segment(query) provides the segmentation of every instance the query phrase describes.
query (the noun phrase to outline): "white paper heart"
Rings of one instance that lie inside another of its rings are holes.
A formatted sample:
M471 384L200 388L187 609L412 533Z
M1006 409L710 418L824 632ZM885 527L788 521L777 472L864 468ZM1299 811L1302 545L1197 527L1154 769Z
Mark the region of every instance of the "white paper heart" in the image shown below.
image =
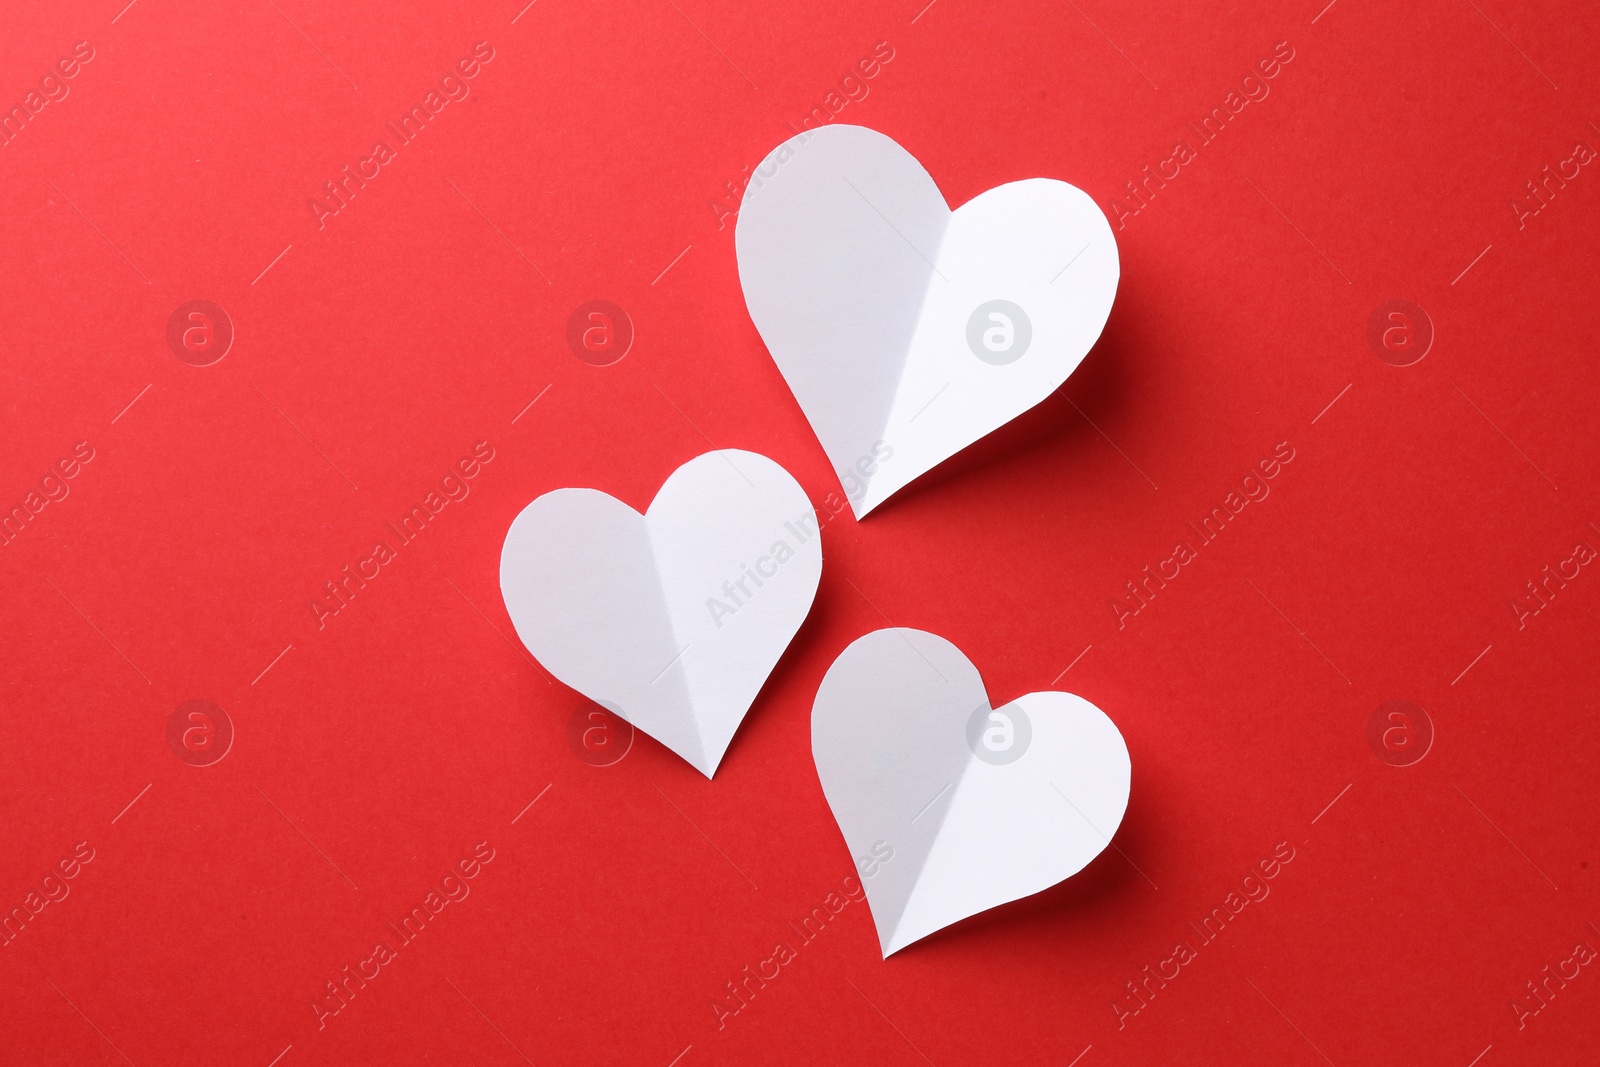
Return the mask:
M555 678L606 706L711 777L745 714L811 607L823 560L815 513L803 489L780 465L763 456L738 449L706 453L684 464L667 479L644 515L602 491L564 488L538 497L519 514L507 533L501 560L501 589L508 612L524 645Z
M1081 870L1107 846L1121 822L1129 797L1131 766L1125 742L1115 724L1090 702L1067 692L1036 692L992 709L979 673L959 649L943 638L913 628L878 629L850 644L831 665L819 688L812 715L813 756L825 795L858 866L885 957L958 920L1047 888Z
M745 189L736 229L738 268L749 314L832 462L858 519L925 471L1044 400L1067 379L1099 337L1112 307L1120 270L1115 238L1103 212L1085 192L1059 180L1033 179L997 186L952 212L931 178L917 160L886 135L858 126L829 125L789 139L766 158Z

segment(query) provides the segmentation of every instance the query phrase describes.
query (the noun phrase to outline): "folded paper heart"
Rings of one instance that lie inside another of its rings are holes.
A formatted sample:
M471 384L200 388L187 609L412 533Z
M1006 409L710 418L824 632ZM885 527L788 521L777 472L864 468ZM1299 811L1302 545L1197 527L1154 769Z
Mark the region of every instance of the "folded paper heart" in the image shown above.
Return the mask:
M813 755L823 790L853 857L893 857L890 862L863 862L863 881L884 957L958 920L1047 888L1081 870L1110 843L1127 807L1132 768L1121 732L1102 711L1081 697L1061 692L1036 692L992 709L979 673L960 650L941 637L911 628L878 629L850 644L831 665L816 696L812 719Z
M501 587L508 613L524 645L555 678L604 705L681 756L710 778L749 707L809 611L820 577L822 558L815 513L803 489L781 466L761 454L723 449L691 459L668 478L644 515L598 489L561 489L541 496L520 512L507 533L501 560Z
M1044 400L1067 379L1099 337L1109 314L1120 275L1116 242L1105 216L1086 193L1060 180L1032 179L997 186L952 212L924 167L892 139L861 126L831 125L790 138L766 158L746 186L736 228L738 269L749 314L835 468L858 519L927 470Z

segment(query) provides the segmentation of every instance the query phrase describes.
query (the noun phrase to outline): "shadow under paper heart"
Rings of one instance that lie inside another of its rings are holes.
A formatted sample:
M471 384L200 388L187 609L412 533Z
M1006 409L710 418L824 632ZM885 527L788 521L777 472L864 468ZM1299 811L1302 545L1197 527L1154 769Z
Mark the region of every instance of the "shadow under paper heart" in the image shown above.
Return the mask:
M926 495L932 488L985 475L988 469L1015 461L1017 456L1056 444L1066 437L1064 461L1071 464L1097 462L1090 454L1107 446L1092 422L1102 428L1140 399L1129 386L1128 362L1149 350L1149 342L1139 336L1139 325L1146 317L1137 295L1125 285L1098 340L1068 379L1042 402L924 473L877 508L872 515L888 512Z

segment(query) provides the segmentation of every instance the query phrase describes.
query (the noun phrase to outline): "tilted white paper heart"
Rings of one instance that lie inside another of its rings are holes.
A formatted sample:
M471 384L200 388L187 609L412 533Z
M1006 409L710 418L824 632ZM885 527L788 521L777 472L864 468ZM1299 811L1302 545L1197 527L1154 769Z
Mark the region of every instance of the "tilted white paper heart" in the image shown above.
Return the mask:
M501 588L508 612L524 645L555 678L606 706L711 777L749 707L809 611L820 577L822 558L815 513L802 487L776 462L750 451L724 450L703 454L680 467L667 479L644 515L605 493L594 489L561 489L541 496L520 512L507 533L501 560Z
M998 185L953 212L919 162L890 138L861 126L831 125L786 140L759 166L745 190L736 228L738 268L749 314L834 466L858 519L927 470L1044 400L1067 379L1099 337L1112 307L1120 270L1115 238L1104 215L1087 193L1059 180L1033 179Z
M1082 869L1107 846L1121 822L1129 798L1131 767L1125 742L1115 724L1090 702L1067 692L1036 692L992 709L980 675L961 651L943 638L913 628L878 629L850 644L831 665L818 691L812 717L813 755L823 790L853 857L857 857L884 957L956 921L1047 888Z

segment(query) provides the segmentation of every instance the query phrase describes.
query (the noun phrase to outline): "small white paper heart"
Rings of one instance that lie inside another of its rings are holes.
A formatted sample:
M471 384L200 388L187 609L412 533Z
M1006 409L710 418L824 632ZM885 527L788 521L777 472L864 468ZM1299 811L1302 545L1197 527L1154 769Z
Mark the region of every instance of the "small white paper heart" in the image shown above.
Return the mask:
M997 186L952 212L927 171L891 138L861 126L831 125L790 138L765 159L745 189L736 229L737 266L750 315L836 470L858 519L925 471L1044 400L1067 379L1099 337L1112 307L1120 270L1115 238L1103 213L1087 194L1064 181L1033 179Z
M537 498L520 513L507 532L501 559L500 584L508 612L524 645L556 679L611 709L711 777L762 685L810 610L823 563L815 513L803 489L780 465L763 456L738 449L706 453L684 464L666 480L644 516L601 490L560 489Z
M815 700L812 722L813 755L823 790L853 857L857 857L884 957L956 921L1047 888L1081 870L1107 846L1122 820L1129 798L1131 767L1125 742L1115 724L1090 702L1067 692L1035 692L992 709L979 673L961 651L943 638L913 628L876 630L850 644L828 669Z

